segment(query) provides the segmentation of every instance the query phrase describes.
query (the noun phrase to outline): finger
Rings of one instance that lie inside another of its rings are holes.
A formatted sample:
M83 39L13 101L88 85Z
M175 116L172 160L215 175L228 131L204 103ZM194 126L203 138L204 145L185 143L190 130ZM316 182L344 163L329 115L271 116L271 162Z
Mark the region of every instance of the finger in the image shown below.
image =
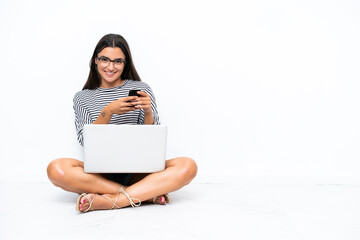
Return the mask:
M151 102L151 101L150 97L141 97L137 100L144 102Z
M124 102L122 105L122 107L132 107L130 108L135 107L136 103L137 102Z
M132 107L123 107L122 109L121 107L121 112L124 113L136 110L138 108Z
M149 97L149 96L146 92L140 91L136 92L142 97Z
M150 109L151 107L151 105L136 105L135 107L138 109Z
M143 102L144 103L140 103L133 105L136 106L149 107L151 107L151 104L147 104Z
M121 100L125 102L132 101L133 101L137 99L139 97L135 96L127 96L129 97L125 97L118 100Z
M144 100L138 100L140 101L135 101L133 102L135 106L136 105L151 105L151 101L147 100L148 101Z

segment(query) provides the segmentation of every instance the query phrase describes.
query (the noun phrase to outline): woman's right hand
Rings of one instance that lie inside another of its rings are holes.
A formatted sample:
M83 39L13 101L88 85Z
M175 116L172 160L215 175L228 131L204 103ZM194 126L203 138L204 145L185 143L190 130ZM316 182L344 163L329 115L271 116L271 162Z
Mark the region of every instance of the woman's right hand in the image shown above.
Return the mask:
M136 109L133 103L139 97L135 96L130 96L122 98L121 98L114 101L110 103L107 107L109 110L111 114L123 114L132 111L136 110Z

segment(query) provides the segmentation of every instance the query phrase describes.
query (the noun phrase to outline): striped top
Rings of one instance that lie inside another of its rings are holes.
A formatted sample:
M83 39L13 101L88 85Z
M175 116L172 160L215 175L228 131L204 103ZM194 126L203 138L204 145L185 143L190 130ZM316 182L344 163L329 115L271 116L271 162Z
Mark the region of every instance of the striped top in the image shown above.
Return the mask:
M73 106L75 113L75 125L77 133L77 137L80 144L83 145L83 128L85 124L92 124L97 119L104 107L114 100L128 96L129 90L134 89L138 89L147 93L151 99L151 107L154 119L154 125L159 125L160 123L156 104L155 97L149 85L140 81L126 80L123 84L119 86L111 88L99 88L92 90L86 89L76 93L73 99ZM144 117L145 115L143 109L138 109L133 111L122 114L113 114L113 115L109 124L144 124Z

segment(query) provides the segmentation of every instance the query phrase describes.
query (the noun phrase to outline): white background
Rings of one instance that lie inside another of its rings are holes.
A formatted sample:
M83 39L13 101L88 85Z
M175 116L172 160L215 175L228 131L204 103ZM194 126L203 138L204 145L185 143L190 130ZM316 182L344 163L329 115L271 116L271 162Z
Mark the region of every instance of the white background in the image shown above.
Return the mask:
M357 178L360 168L359 136L360 70L360 2L339 0L255 1L64 1L1 1L0 3L1 88L0 101L1 112L0 125L0 181L15 180L46 180L46 166L52 159L60 157L81 157L81 149L76 140L72 102L73 95L83 87L89 73L89 61L96 44L102 36L108 33L122 34L129 43L136 67L143 81L151 86L156 96L162 124L169 125L168 157L189 156L198 161L199 177L217 175L267 177L344 177Z

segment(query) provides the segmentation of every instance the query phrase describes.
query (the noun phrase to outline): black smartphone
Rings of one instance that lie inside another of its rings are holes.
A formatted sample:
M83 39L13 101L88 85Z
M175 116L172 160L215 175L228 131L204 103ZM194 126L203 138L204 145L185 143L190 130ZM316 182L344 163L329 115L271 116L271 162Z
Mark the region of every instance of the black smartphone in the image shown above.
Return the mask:
M141 97L137 92L142 90L130 90L128 96L136 96Z

